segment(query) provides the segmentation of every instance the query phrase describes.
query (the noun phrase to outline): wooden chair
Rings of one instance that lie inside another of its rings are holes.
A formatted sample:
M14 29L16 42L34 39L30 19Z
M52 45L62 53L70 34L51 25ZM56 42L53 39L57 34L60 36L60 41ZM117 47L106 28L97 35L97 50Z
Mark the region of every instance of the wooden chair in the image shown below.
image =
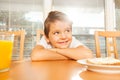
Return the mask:
M42 30L37 30L36 33L37 33L36 36L36 44L39 43L41 36L44 35L44 31Z
M14 34L14 44L15 44L15 40L16 38L15 37L19 38L19 45L18 44L16 44L18 46L20 45L20 49L19 49L19 59L18 59L20 61L23 60L24 57L24 40L25 40L25 30L19 30L19 31L4 31L4 33L8 33L8 34ZM2 32L3 33L3 32ZM14 48L14 47L13 48Z
M108 56L110 56L108 57L113 56L116 58L118 58L118 52L117 48L116 39L118 37L120 37L120 31L95 31L95 38L96 52L96 57L101 57L100 44L100 39L99 41L100 37L104 37L105 39L106 50L105 48L107 55Z

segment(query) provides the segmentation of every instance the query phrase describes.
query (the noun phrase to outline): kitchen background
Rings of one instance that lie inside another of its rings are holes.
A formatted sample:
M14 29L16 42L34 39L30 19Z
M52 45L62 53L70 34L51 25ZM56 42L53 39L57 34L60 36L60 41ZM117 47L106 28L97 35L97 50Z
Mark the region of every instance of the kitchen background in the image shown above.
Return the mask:
M119 31L120 29L120 0L0 0L0 31L14 31L23 29L26 31L25 40L24 57L29 57L31 53L32 48L36 45L36 30L39 29L43 29L43 23L49 11L54 10L58 10L63 12L67 14L73 22L73 36L74 36L87 46L95 53L94 36L94 31L97 30L114 30ZM18 55L19 49L19 45L15 45L15 49L13 57L19 56ZM105 45L102 44L102 53L105 53ZM101 38L103 44L104 41L105 40Z

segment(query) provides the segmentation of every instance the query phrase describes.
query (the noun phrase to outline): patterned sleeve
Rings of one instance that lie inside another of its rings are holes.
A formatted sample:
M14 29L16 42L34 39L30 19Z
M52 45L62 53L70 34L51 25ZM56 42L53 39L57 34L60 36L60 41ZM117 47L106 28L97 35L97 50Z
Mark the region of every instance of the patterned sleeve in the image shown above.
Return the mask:
M45 48L51 48L51 47L47 42L44 36L40 39L39 43L36 44L43 46Z
M72 37L72 41L70 45L70 48L75 48L81 45L82 46L86 46L74 37Z

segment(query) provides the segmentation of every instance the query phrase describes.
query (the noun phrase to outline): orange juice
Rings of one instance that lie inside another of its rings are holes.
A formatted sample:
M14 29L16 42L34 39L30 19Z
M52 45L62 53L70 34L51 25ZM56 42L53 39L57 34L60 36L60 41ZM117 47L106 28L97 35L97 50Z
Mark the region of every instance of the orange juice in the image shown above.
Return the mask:
M6 41L8 40L0 40L0 70L9 68L11 60L12 52L13 45L13 41L8 41L10 40Z

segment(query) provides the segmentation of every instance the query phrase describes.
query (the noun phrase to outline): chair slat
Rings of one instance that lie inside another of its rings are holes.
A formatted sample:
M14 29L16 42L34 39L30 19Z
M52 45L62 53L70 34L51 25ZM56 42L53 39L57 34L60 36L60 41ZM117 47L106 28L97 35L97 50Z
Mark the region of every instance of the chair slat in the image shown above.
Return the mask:
M36 31L37 35L36 33L36 44L39 43L41 35L44 35L44 31L39 29L39 30Z
M16 38L16 36L20 38L20 46L19 55L19 59L20 61L24 59L24 46L25 34L25 30L21 30L17 31L0 31L1 33L14 34L14 35ZM14 37L14 41L15 39Z
M107 56L113 56L113 54L115 58L118 58L118 51L116 42L116 38L119 37L120 37L120 31L95 31L95 38L96 52L96 57L101 57L100 44L99 36L100 37L105 37L106 42L105 40L106 44L106 48L107 54L106 52Z

